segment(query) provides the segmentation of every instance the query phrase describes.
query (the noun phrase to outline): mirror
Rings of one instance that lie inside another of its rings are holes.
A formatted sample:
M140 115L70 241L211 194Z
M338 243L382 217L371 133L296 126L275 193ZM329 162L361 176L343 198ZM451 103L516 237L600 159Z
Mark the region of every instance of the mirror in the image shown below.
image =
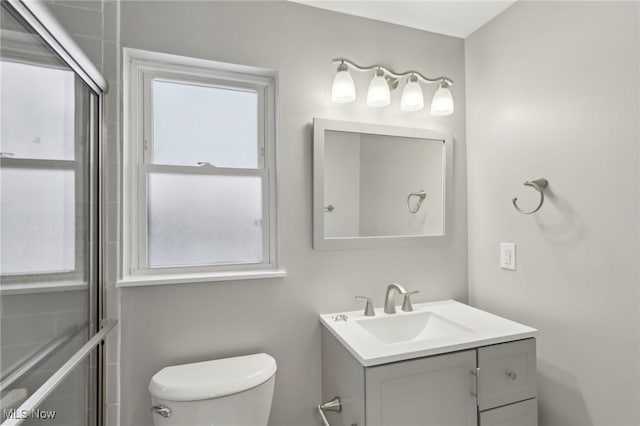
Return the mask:
M314 248L340 248L402 246L419 245L445 236L445 218L448 195L447 183L450 179L452 158L452 140L448 135L430 130L320 119L314 119Z

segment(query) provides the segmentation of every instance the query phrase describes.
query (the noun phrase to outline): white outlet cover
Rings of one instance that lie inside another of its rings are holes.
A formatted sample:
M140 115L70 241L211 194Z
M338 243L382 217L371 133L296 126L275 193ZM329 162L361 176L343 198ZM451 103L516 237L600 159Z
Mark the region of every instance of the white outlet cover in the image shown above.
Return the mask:
M500 243L500 267L503 269L516 271L516 245L513 243Z

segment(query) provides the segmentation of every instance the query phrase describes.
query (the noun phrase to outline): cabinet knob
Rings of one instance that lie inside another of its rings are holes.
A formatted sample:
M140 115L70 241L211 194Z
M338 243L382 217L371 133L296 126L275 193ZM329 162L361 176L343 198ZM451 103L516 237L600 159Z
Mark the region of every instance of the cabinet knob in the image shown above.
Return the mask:
M507 369L506 374L510 379L515 381L517 378L517 373L514 372L510 370L508 370Z

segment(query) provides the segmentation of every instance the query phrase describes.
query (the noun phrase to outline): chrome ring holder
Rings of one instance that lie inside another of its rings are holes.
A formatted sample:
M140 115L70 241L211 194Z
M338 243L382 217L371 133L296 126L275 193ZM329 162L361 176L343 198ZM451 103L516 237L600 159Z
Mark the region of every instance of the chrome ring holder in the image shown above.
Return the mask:
M542 177L538 179L524 182L523 186L528 186L534 188L540 194L540 199L539 203L536 208L531 211L527 212L520 209L517 203L518 198L514 197L512 200L513 205L517 211L523 214L532 214L537 212L542 206L544 202L544 191L548 186L548 181Z
M340 397L336 396L331 400L327 402L317 406L318 411L322 419L324 426L331 426L325 414L325 411L342 412L342 406L341 402Z
M426 197L426 193L423 189L419 191L410 193L407 198L407 207L408 211L412 214L416 214L420 209L422 203ZM412 208L410 202L412 197L417 197L418 199L415 208Z

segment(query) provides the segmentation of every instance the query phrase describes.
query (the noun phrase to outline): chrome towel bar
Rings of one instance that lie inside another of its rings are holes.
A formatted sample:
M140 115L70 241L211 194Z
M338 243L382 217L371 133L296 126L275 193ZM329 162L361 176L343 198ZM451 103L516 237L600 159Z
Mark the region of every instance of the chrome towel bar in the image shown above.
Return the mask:
M70 341L78 334L86 328L86 323L81 326L75 325L67 328L64 332L50 340L33 353L29 355L16 366L8 369L8 373L0 379L0 391L4 391L43 361L48 358L60 348Z
M101 329L88 341L70 358L48 379L21 405L16 410L17 413L28 413L34 411L53 391L81 362L91 351L105 339L107 335L117 324L117 320L110 319L106 319L101 322ZM16 426L22 423L27 417L18 418L10 418L4 421L0 426Z

